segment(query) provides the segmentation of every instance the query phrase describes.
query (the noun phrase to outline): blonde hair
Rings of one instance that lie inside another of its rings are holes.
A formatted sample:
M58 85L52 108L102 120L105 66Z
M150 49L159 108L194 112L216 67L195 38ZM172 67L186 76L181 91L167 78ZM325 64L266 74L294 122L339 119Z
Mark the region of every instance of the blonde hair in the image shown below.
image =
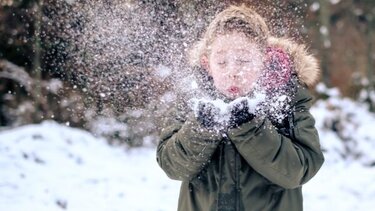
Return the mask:
M202 56L209 54L209 47L217 35L223 34L235 31L244 33L248 37L257 41L260 45L266 44L270 33L264 19L257 13L252 9L244 5L238 6L232 5L218 14L209 25L202 39L197 42L189 52L189 61L192 66L201 66L201 60Z

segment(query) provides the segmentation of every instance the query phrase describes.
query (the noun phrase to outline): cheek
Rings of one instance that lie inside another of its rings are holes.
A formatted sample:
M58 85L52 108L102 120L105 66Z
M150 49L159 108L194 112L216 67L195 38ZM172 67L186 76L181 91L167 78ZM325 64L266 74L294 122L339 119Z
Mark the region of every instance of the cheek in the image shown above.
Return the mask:
M219 80L223 80L225 77L223 73L225 73L223 72L225 71L220 68L216 66L212 65L211 66L211 70L209 74L211 75L214 80L215 81Z
M261 71L250 71L246 73L243 78L245 83L247 82L248 83L252 83L256 80L257 80L260 74L258 73Z
M213 79L214 84L217 89L221 90L226 87L225 86L227 83L227 78L229 78L224 76L224 75L217 72L213 72L211 75Z
M258 79L259 76L263 69L263 64L258 62L257 63L253 63L249 65L244 67L243 76L244 79L252 81Z
M217 75L212 75L213 79L215 84L222 84L226 82L227 77L224 77L223 74L215 74Z

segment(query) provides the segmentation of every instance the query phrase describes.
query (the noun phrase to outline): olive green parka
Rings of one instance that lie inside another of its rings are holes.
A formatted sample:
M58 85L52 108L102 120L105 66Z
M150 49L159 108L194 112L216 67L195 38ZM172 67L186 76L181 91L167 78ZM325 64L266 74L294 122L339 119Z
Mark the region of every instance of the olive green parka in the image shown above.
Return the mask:
M182 181L179 199L178 210L183 211L297 211L303 210L302 185L311 179L317 172L323 163L324 158L320 148L319 139L314 119L309 112L312 98L306 86L311 86L317 79L319 72L316 61L311 55L306 52L305 47L284 39L271 38L269 42L271 46L282 47L291 57L300 82L297 86L295 95L292 101L293 112L288 117L287 133L282 133L280 129L274 126L269 119L260 117L243 124L239 127L229 129L224 133L206 129L197 122L192 112L175 110L167 119L160 135L160 140L157 150L157 160L160 166L171 179Z

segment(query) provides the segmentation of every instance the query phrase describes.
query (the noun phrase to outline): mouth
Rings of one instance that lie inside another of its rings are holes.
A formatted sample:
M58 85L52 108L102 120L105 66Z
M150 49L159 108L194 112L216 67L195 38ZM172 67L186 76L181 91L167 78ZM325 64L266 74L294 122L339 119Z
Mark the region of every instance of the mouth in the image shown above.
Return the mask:
M229 93L234 94L238 94L240 91L239 87L234 86L230 86L227 90Z

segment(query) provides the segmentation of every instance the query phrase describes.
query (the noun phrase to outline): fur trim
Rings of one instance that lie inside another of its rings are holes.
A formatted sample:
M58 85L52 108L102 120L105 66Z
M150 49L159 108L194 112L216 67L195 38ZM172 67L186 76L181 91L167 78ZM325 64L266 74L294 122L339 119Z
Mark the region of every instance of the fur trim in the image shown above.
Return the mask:
M310 53L307 50L305 45L298 44L291 40L286 38L282 38L270 37L268 40L268 45L272 47L278 47L284 49L290 56L295 70L300 81L304 83L309 87L313 87L319 81L321 73L318 60Z

